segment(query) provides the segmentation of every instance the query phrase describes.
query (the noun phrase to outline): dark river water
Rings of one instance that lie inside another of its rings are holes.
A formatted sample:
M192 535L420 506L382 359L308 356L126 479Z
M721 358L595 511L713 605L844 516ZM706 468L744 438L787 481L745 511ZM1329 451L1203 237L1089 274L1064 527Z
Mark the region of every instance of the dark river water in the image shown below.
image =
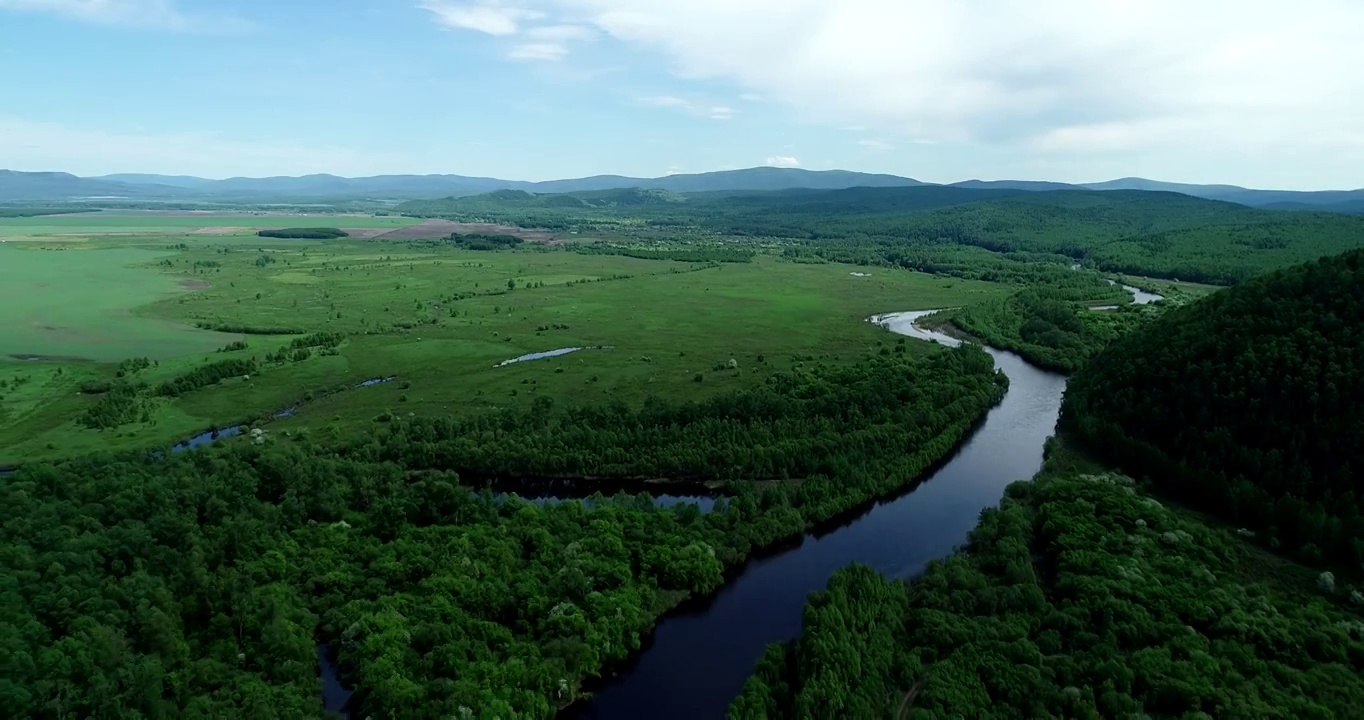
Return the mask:
M890 578L908 578L921 572L928 561L948 555L965 540L983 508L997 505L1009 483L1031 477L1041 468L1043 444L1055 429L1066 377L1035 368L1013 353L989 349L997 368L1009 375L1010 389L1002 401L947 463L908 493L881 503L851 522L827 533L807 535L797 547L750 563L704 605L667 618L657 626L653 640L631 665L597 689L594 699L564 711L560 717L635 720L722 718L768 644L792 639L800 633L803 607L810 592L824 589L831 574L852 562L866 563ZM883 316L872 319L893 332L956 346L956 339L914 327L913 322L927 311Z

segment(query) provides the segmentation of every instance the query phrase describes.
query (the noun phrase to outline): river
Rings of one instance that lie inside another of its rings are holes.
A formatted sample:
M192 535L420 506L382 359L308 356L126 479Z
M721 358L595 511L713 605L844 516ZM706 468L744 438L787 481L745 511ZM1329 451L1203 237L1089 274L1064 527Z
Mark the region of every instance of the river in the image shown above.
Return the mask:
M750 563L704 605L667 618L657 626L651 644L619 675L603 684L590 702L569 708L561 717L610 719L722 718L768 644L795 638L800 633L803 607L810 592L824 589L834 571L855 562L865 563L891 578L908 578L920 573L928 561L945 556L963 542L984 508L998 504L1008 483L1033 476L1041 466L1043 444L1055 428L1066 377L1035 368L1014 353L987 348L1011 383L1003 401L989 412L984 422L940 469L907 493L881 503L849 523L829 532L807 535L797 547ZM916 327L913 322L932 311L887 315L873 319L894 333L956 345L957 339Z
M1066 383L1065 376L1038 369L1013 353L986 347L998 368L1010 378L1009 389L1003 400L939 470L898 497L880 503L852 521L834 529L805 536L797 547L748 563L736 577L702 605L663 619L642 652L620 674L597 687L593 699L567 709L559 717L606 720L723 718L768 644L790 640L800 634L804 605L810 592L823 590L833 572L854 562L867 564L890 578L910 578L921 572L929 561L946 556L966 540L982 509L997 505L1009 483L1032 477L1041 467L1044 441L1054 432ZM895 333L956 347L958 339L914 325L916 321L934 310L878 316L871 320ZM1131 288L1136 304L1152 303L1162 298Z
M897 497L879 503L851 521L806 536L794 547L751 561L712 597L662 620L640 653L614 677L594 689L594 696L563 711L558 717L603 720L723 718L769 644L787 641L800 635L803 610L809 593L824 589L832 573L852 563L865 563L890 578L907 579L921 573L929 561L945 557L965 541L983 509L997 505L1010 482L1031 478L1041 468L1044 442L1054 432L1066 383L1065 376L1038 369L1014 353L986 347L997 368L1010 378L1009 391L975 431L938 470ZM930 310L876 316L870 320L894 333L955 347L962 341L915 324L920 318L938 311ZM324 653L321 658L327 710L339 714L349 694L335 678L335 670ZM1139 305L1162 300L1161 296L1127 287Z

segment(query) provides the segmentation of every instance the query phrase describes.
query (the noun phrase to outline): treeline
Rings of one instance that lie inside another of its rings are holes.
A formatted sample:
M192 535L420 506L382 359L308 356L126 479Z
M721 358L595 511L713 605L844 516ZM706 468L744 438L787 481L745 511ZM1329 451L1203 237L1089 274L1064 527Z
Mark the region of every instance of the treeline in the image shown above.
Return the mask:
M1355 717L1364 701L1364 624L1332 577L1299 569L1287 584L1268 573L1257 551L1226 530L1214 530L1138 493L1128 477L1068 472L1011 485L1000 508L985 511L962 552L930 566L911 583L887 580L865 565L841 570L807 602L800 639L769 648L729 713L734 720L787 718L1026 717L1171 717L1300 718Z
M255 326L236 323L204 321L195 322L197 328L231 334L258 335L300 335L306 333L304 329L289 327L263 326Z
M245 376L257 371L258 365L254 359L235 358L210 363L197 367L173 379L163 382L156 387L155 394L160 396L173 397L215 384L227 378Z
M1002 394L1002 382L983 351L967 347L908 360L897 354L839 368L809 368L727 401L576 411L537 404L538 415L509 410L459 428L444 420L398 420L378 429L364 445L245 444L184 453L131 455L27 466L4 480L4 570L16 581L0 598L8 622L0 629L12 671L0 686L0 702L17 716L86 715L306 716L320 714L316 642L336 650L345 679L357 688L351 711L365 717L547 717L577 697L580 680L633 653L659 613L686 596L716 590L724 569L762 547L906 484L947 453ZM683 474L717 473L718 479L850 466L849 474L760 484L734 480L709 514L692 505L661 509L647 496L539 505L474 490L488 478L451 473L450 468L498 462L511 474L528 469L586 475L672 468ZM558 437L572 423L590 417L598 422L565 442ZM729 472L713 446L735 453L741 472ZM845 448L829 445L829 428L839 428ZM772 452L753 447L760 437L774 445Z
M1061 421L1112 460L1153 478L1161 490L1223 516L1235 524L1266 535L1266 541L1310 560L1327 559L1357 565L1364 560L1364 493L1358 483L1364 445L1364 293L1364 252L1357 251L1266 276L1169 312L1162 320L1116 341L1070 381Z
M99 212L88 208L37 208L15 207L0 207L0 218L21 218L92 212Z
M481 251L493 251L512 248L521 244L525 241L518 236L505 234L488 234L474 233L466 234L452 233L447 240L465 249Z
M816 367L772 375L763 386L698 401L673 404L654 399L634 410L619 402L603 406L561 407L543 395L522 411L467 418L436 417L407 420L377 434L373 444L350 449L355 456L374 460L425 459L423 467L449 469L471 476L504 478L580 476L739 480L803 479L799 493L826 493L828 483L892 483L917 474L918 450L946 432L956 433L972 425L981 408L992 406L1002 397L1008 380L993 372L993 359L976 345L916 361L897 355L878 356L848 368Z
M711 246L673 246L662 248L612 245L594 243L573 245L574 252L587 255L606 255L621 256L649 260L666 260L695 263L747 263L752 261L755 255L754 251L733 247Z
M283 228L279 229L261 229L256 234L261 237L287 239L337 239L350 236L347 232L337 228Z

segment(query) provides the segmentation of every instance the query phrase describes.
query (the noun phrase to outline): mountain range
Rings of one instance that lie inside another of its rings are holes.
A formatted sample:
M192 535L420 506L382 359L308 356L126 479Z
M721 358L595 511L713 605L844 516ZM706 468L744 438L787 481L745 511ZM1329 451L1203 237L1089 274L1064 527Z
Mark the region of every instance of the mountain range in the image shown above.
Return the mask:
M748 169L642 178L612 175L535 182L455 175L390 175L350 178L324 174L255 178L237 177L219 180L179 175L125 174L85 177L59 172L25 172L0 170L0 204L24 202L63 202L101 200L249 201L369 199L405 200L474 195L499 190L518 190L535 193L579 192L627 188L655 189L683 193L725 191L767 191L789 189L829 190L856 187L908 187L934 184L906 177L839 170L818 171L790 168L759 167ZM969 189L1052 190L1127 190L1166 191L1257 207L1364 213L1364 188L1340 191L1294 191L1253 189L1231 185L1204 185L1173 183L1133 177L1088 184L1009 180L993 181L970 180L950 185Z

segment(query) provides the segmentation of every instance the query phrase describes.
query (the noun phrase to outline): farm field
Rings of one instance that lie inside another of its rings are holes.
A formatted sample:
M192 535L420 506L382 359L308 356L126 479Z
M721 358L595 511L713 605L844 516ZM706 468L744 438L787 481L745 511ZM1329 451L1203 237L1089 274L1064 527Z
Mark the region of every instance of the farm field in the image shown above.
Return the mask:
M170 444L212 427L265 417L272 431L310 430L342 435L370 432L374 417L389 413L441 416L528 405L539 395L571 403L623 402L634 406L649 396L698 398L760 383L771 373L814 359L837 364L867 355L888 339L863 320L879 312L953 306L1001 296L1008 287L899 270L868 269L838 264L798 264L761 254L753 262L714 265L584 254L536 246L514 251L472 252L441 244L365 240L319 241L196 237L168 249L163 239L100 239L63 252L35 244L0 250L24 265L28 284L84 271L77 295L35 287L10 291L50 297L53 314L61 310L72 341L66 345L39 326L4 340L6 356L70 356L41 362L10 359L0 365L0 382L13 383L0 400L0 465L102 450ZM115 381L118 360L145 356L158 362L136 374L151 388L202 366L227 359L255 359L261 369L173 397L149 397L138 420L96 431L77 422L102 396L80 393L82 383ZM311 332L345 336L335 349L313 348L306 359L271 362L267 357ZM565 348L588 348L569 354L499 367L506 359ZM247 348L221 353L216 350L241 339ZM393 377L394 381L358 388L365 380ZM291 418L272 418L276 412L298 406ZM932 352L931 345L911 344L912 351ZM29 301L24 321L39 310Z

